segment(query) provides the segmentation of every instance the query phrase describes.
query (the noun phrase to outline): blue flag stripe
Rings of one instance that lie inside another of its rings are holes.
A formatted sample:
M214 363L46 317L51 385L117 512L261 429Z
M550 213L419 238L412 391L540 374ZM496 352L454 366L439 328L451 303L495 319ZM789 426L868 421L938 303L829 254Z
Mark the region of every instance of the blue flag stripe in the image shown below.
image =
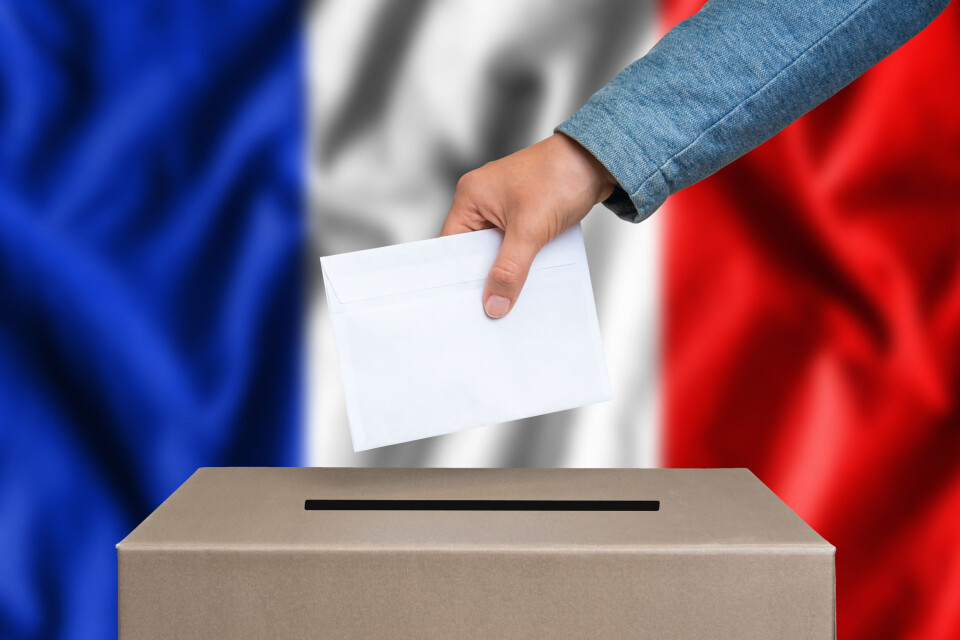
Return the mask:
M305 110L300 4L161 2L68 4L31 0L0 5L0 212L0 546L0 638L102 638L116 635L116 560L114 546L199 466L217 465L287 465L300 463L302 363L303 251L306 246L302 170Z

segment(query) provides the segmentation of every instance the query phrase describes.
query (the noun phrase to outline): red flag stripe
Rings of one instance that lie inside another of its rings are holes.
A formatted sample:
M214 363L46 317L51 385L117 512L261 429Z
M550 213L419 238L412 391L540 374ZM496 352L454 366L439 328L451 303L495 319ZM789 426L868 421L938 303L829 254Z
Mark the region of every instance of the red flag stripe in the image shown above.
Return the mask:
M838 549L838 633L843 639L916 638L944 640L960 637L960 193L960 10L955 2L930 27L832 99L741 160L673 198L665 228L664 462L669 466L749 467ZM676 0L664 5L667 26L697 10L699 1Z

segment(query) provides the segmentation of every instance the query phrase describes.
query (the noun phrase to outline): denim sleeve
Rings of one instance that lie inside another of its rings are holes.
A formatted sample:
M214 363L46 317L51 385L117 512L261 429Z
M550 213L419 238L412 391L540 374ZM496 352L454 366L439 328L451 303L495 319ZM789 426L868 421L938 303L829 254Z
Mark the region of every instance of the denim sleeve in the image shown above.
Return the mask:
M556 130L572 137L598 158L618 181L619 187L604 204L624 219L637 222L649 216L670 195L702 179L763 142L832 95L920 31L945 8L949 0L711 0L694 16L676 26L644 57L631 64Z

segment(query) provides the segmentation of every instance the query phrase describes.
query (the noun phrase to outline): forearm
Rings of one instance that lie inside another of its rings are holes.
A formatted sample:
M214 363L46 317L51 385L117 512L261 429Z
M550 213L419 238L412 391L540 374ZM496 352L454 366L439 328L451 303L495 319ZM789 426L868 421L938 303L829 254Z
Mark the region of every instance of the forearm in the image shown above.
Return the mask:
M575 139L603 163L620 185L608 204L620 217L639 222L659 207L669 195L699 181L765 141L842 88L923 29L945 8L949 0L712 0L694 16L675 27L648 54L625 69L557 130Z

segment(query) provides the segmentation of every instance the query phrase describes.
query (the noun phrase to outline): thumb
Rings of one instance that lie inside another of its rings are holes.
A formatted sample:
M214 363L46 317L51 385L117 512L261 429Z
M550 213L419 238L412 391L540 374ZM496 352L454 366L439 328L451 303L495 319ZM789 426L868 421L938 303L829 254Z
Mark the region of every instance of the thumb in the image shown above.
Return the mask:
M502 318L511 310L519 296L534 258L541 247L529 239L520 237L508 229L498 254L488 274L483 295L484 310L490 318Z

